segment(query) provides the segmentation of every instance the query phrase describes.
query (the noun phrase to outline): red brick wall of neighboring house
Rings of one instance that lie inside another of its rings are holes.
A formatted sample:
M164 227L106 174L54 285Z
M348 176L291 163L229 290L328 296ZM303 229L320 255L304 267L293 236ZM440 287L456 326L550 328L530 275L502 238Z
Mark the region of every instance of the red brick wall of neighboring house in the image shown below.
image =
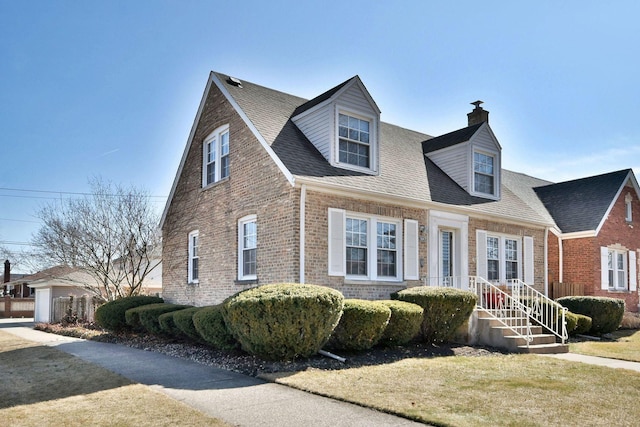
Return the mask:
M631 251L636 251L636 265L640 254L640 204L633 188L625 187L610 212L597 237L563 240L563 264L564 268L563 281L569 283L580 283L584 284L585 295L601 296L624 299L629 311L638 311L638 291L610 291L601 289L601 270L600 247L608 247ZM625 197L628 193L632 194L633 222L628 224L625 220ZM637 264L636 269L636 276L640 271Z
M413 219L418 221L420 225L427 225L428 211L412 208L405 208L377 202L364 201L351 197L334 195L308 190L306 202L305 241L305 281L309 283L329 286L340 291L348 298L377 299L389 299L389 294L407 287L422 285L421 281L388 282L382 281L346 281L344 277L328 276L328 208L342 209L354 213L364 213L382 217L398 219ZM420 270L420 276L427 274L427 238L419 243L419 257L424 260L423 265Z
M548 282L549 284L560 281L560 252L559 237L549 231L548 236L548 247L547 245L548 252L547 257L548 267L547 265Z
M473 275L477 274L476 255L476 230L483 230L489 233L493 233L517 237L522 237L526 236L533 237L534 247L534 282L532 286L541 293L545 293L544 244L544 229L537 229L514 224L510 224L482 219L469 218L469 274Z
M163 227L163 296L167 301L201 306L219 303L229 295L255 285L256 282L237 282L238 220L246 215L257 214L258 245L257 256L257 283L262 284L298 280L299 190L293 189L271 158L216 86L212 85L196 130ZM229 123L230 135L230 174L229 178L202 189L203 141L215 128ZM199 230L199 284L188 284L188 233Z

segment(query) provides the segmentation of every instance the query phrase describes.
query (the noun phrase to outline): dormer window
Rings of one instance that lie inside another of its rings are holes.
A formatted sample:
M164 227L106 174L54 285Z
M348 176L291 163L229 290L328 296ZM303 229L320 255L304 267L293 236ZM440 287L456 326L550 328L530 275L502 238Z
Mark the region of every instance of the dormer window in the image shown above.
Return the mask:
M339 162L365 168L370 168L370 130L371 128L370 121L365 119L346 114L339 113L339 124L338 128L339 138Z
M474 154L474 192L490 195L495 195L495 157L491 155L475 151Z

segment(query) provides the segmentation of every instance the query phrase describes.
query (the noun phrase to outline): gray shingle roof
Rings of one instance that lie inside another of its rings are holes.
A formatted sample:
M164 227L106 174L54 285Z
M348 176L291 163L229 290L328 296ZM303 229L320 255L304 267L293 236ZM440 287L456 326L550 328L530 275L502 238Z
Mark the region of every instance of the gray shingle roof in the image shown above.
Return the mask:
M630 169L626 169L605 174L553 184L535 188L536 193L552 216L563 233L596 230L600 224L609 207L628 176Z
M428 153L452 146L468 141L480 127L484 123L479 123L474 125L451 132L431 139L423 142L423 149L425 153Z
M352 190L371 192L384 196L405 198L412 201L456 206L490 215L554 226L553 220L533 191L532 187L549 184L549 182L508 171L502 170L502 200L496 201L471 196L424 155L423 146L429 147L432 136L383 122L380 126L380 172L378 176L332 167L290 119L296 114L310 107L307 100L243 81L241 87L230 84L224 74L214 73L290 172L296 177L303 178L307 181ZM469 139L481 124L477 124L436 138L434 146L463 142ZM311 101L312 103L329 93L329 97L350 79Z

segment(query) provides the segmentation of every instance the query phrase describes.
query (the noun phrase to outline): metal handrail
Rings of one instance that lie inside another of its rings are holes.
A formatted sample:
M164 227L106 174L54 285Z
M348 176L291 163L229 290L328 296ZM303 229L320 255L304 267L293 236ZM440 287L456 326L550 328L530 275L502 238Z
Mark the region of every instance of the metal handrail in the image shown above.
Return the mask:
M519 279L512 279L507 282L511 288L513 297L523 305L530 307L530 313L531 319L538 323L562 340L563 345L568 338L568 334L566 326L566 316L567 308L566 308L554 301Z

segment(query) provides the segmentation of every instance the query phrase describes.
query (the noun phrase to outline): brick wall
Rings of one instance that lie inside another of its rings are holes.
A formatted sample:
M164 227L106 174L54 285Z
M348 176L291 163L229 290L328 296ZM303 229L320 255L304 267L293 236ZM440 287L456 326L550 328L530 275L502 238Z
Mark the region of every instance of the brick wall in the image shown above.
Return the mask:
M638 291L609 291L601 289L601 272L600 247L614 247L619 249L636 251L636 273L640 272L638 261L640 257L640 204L633 188L628 186L623 189L611 210L597 237L566 240L563 241L563 266L564 270L563 281L571 283L584 283L585 295L601 296L624 299L629 311L638 311ZM627 223L625 219L625 196L630 193L633 197L632 203L633 219L632 223Z
M549 231L548 236L548 253L547 258L548 282L549 284L560 281L560 238Z
M231 294L252 286L280 281L298 281L298 215L299 191L293 189L267 153L215 85L211 86L199 123L163 227L163 297L169 302L189 304L200 306L218 303ZM230 177L202 190L202 171L203 141L215 128L229 123L230 149ZM258 248L257 255L258 282L237 283L237 224L239 219L250 214L257 215ZM199 230L199 284L187 284L188 258L188 233L194 230Z

